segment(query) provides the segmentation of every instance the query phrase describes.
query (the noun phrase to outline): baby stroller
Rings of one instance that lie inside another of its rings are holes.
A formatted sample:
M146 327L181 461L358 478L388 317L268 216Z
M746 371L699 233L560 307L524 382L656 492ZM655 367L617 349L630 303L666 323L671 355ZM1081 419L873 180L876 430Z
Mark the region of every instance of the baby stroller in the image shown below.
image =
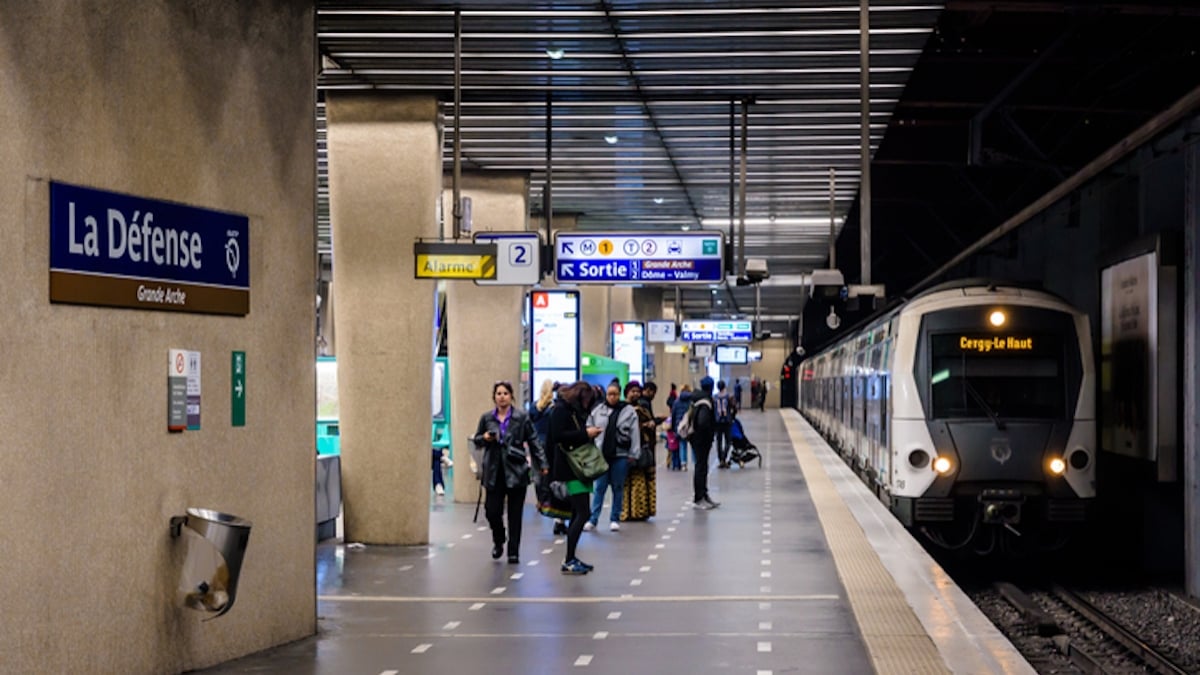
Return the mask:
M731 447L730 460L737 463L741 469L748 462L756 460L760 469L762 464L761 454L756 447L746 436L741 421L735 417L732 421L730 428L730 435Z

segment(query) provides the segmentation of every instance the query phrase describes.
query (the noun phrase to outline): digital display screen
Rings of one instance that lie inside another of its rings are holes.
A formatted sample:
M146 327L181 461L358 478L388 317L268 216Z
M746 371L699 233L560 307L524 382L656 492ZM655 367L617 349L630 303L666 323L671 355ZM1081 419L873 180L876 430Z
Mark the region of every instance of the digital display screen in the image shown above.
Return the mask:
M991 336L979 337L963 335L959 337L959 347L961 351L981 353L1000 352L1029 352L1035 349L1033 337L999 336Z
M540 392L541 384L545 379L566 383L577 381L579 377L580 349L579 338L579 308L580 300L578 291L534 291L529 295L531 312L530 389L531 396L536 396Z
M748 363L748 347L744 346L730 345L720 345L716 347L716 362L719 364L744 364Z
M644 376L645 347L644 326L641 322L612 322L611 327L611 339L612 358L625 363L629 365L629 377L631 381L643 382Z

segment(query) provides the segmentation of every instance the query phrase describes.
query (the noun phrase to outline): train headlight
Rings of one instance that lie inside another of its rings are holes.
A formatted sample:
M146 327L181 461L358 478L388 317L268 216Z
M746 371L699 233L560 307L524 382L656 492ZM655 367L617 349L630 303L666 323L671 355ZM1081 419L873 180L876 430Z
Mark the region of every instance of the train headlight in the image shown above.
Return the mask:
M1000 310L993 310L989 316L989 323L993 326L998 328L1004 325L1007 319L1006 314Z
M1055 475L1062 475L1066 469L1066 463L1062 458L1056 457L1049 461L1049 471Z
M1083 470L1090 464L1090 457L1087 452L1087 451L1082 448L1078 448L1069 455L1070 465L1077 470Z
M933 467L936 472L943 475L949 473L952 468L952 463L950 459L941 455L935 459L933 463Z
M919 449L911 451L908 457L908 460L911 466L918 469L922 469L929 465L930 459L929 455L926 451Z

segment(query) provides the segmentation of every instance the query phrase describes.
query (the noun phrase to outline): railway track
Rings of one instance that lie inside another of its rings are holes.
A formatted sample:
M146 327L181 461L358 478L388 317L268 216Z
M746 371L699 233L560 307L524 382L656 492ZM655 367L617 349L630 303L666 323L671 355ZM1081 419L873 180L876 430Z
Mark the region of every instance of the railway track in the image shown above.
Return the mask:
M1056 584L1048 590L1026 592L1013 584L1000 582L994 585L997 592L1020 613L1022 620L1041 637L1050 641L1059 652L1069 658L1072 664L1083 673L1106 673L1151 672L1166 675L1185 675L1189 672L1077 594Z

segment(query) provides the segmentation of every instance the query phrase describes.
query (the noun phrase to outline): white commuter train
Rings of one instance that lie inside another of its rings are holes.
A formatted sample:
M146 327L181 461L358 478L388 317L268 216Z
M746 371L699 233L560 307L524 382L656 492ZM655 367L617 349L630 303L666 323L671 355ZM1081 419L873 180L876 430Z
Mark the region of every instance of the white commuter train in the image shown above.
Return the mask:
M1085 521L1095 494L1096 432L1094 410L1095 372L1088 317L1051 293L976 280L965 280L939 285L894 308L800 364L799 400L800 410L904 525L921 533L938 546L981 554L1045 549L1064 544L1072 529Z

